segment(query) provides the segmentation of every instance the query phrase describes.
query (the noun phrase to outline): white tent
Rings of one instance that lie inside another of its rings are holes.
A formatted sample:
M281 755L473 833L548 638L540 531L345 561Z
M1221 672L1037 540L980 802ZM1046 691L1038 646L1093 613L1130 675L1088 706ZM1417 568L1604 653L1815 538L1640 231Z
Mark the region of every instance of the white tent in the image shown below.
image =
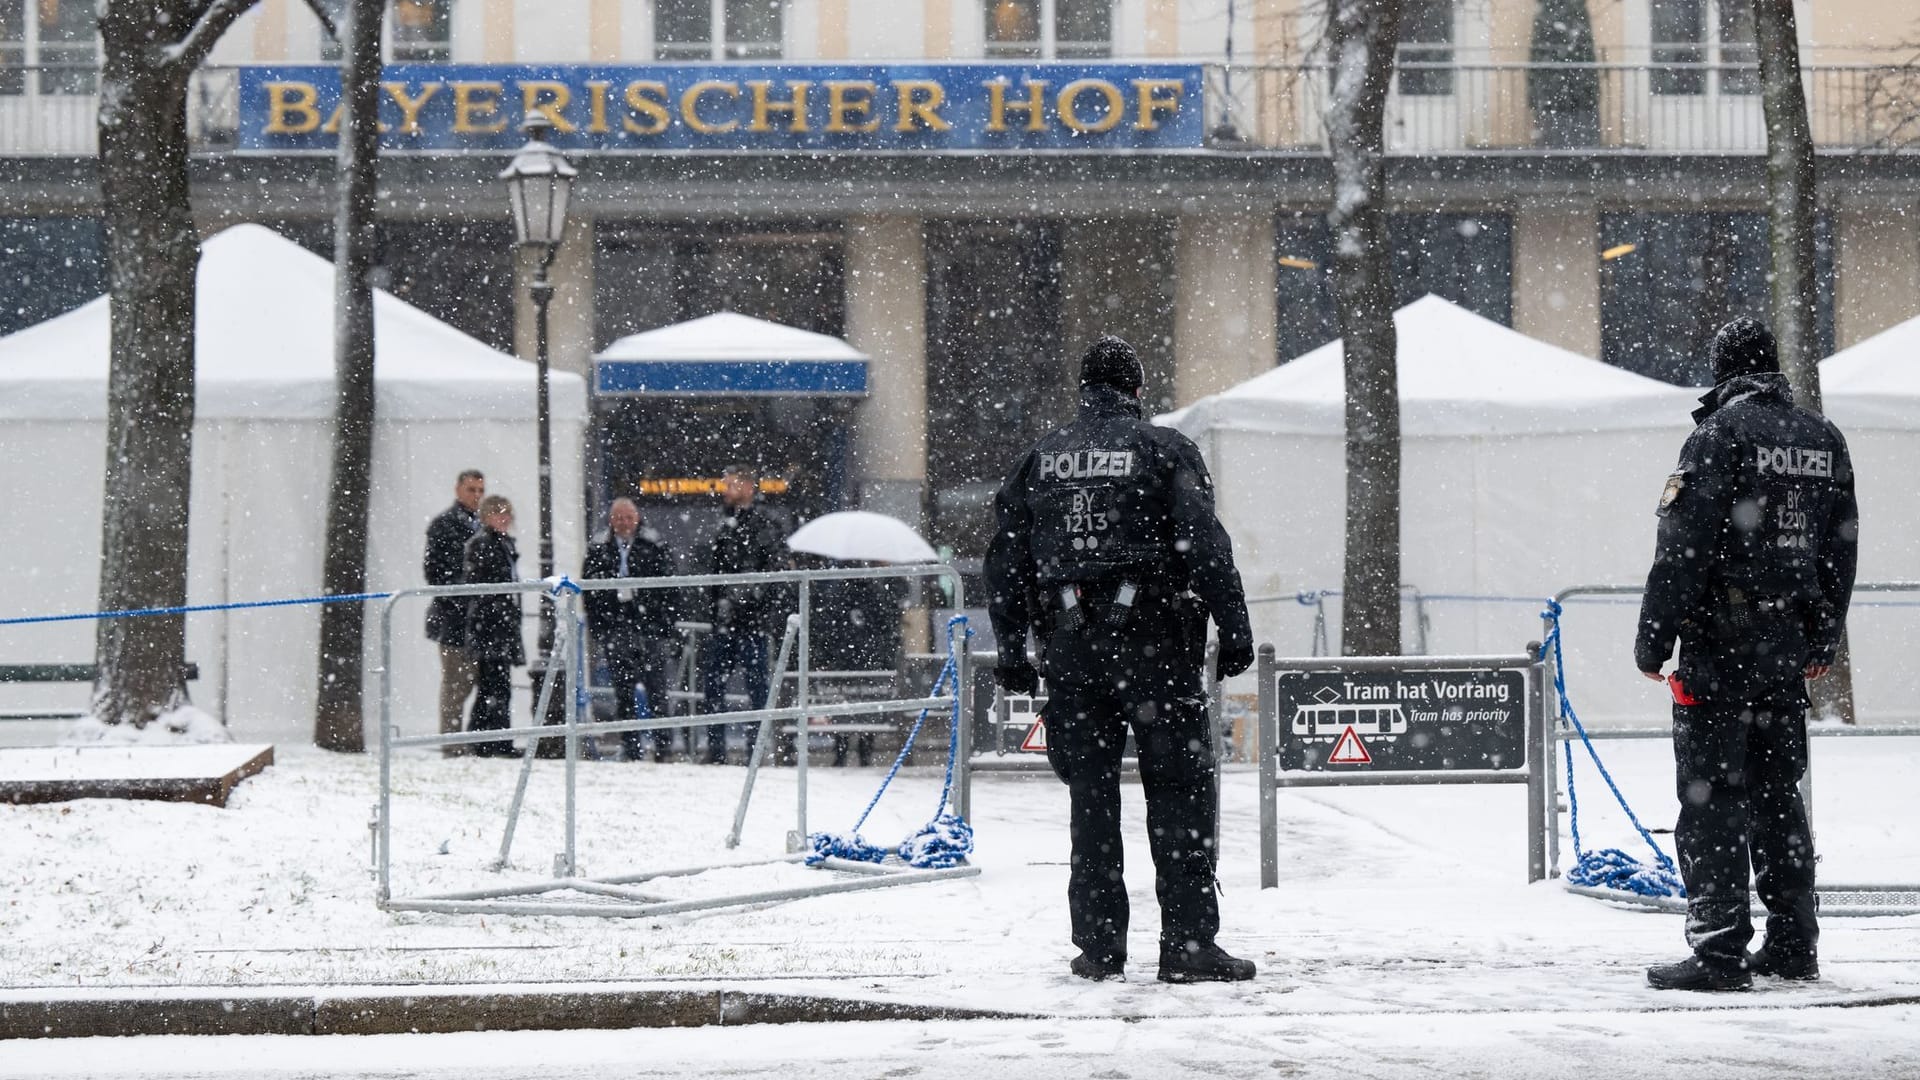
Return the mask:
M867 392L867 356L841 339L735 313L724 311L618 339L595 357L597 388L600 393L687 396L721 394L730 396L804 393L862 395Z
M1643 582L1653 545L1656 501L1688 431L1694 393L1627 372L1526 337L1431 295L1397 311L1403 454L1403 581L1427 595L1520 598L1512 601L1438 600L1427 604L1429 653L1515 653L1540 635L1537 599L1574 585ZM1250 597L1340 588L1344 557L1344 380L1339 341L1162 419L1195 438L1215 474L1221 518L1230 531ZM1311 647L1312 610L1288 600L1254 606L1256 636L1286 654L1305 654ZM1601 657L1630 675L1632 620L1577 611L1567 633ZM1595 713L1637 710L1639 695L1600 707ZM1338 604L1328 602L1329 619L1337 644ZM1409 606L1407 642L1416 640Z
M188 602L206 604L311 596L320 592L333 401L333 267L266 228L243 224L205 241L198 277L197 384ZM450 503L455 475L466 466L484 470L490 491L513 498L519 511L523 575L535 575L535 367L489 348L384 292L375 294L377 416L369 568L371 590L420 585L424 524ZM101 299L0 341L0 456L17 521L0 536L0 611L12 616L91 611L97 604L109 330L108 300ZM190 615L187 654L203 673L190 690L197 705L226 717L237 738L296 741L311 738L319 609L297 607ZM553 377L557 565L578 564L585 383L576 375L556 373ZM395 611L396 720L411 732L432 730L439 662L422 632L424 609L417 601ZM78 622L3 628L0 657L10 663L91 661L94 624ZM85 688L13 688L7 706L85 703ZM378 622L369 622L370 658Z
M1862 524L1859 582L1913 581L1920 578L1920 561L1915 560L1914 538L1920 531L1920 426L1920 318L1900 324L1828 358L1820 364L1824 409L1846 436L1854 464ZM1912 722L1920 717L1920 700L1916 700L1910 644L1920 632L1920 598L1912 594L1857 594L1849 622L1857 701L1862 717L1878 722Z

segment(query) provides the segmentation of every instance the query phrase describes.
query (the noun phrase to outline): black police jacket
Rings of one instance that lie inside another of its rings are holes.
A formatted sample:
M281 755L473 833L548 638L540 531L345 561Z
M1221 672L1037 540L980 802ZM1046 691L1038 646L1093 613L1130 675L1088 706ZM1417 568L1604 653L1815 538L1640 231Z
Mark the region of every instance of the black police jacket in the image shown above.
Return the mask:
M1013 470L995 499L996 527L985 562L989 612L1001 649L1023 648L1030 627L1040 629L1043 643L1051 634L1061 588L1079 585L1094 605L1111 605L1120 586L1132 584L1141 610L1129 617L1137 629L1159 620L1161 636L1178 636L1165 622L1168 610L1189 591L1197 595L1217 625L1223 644L1251 645L1252 636L1242 587L1227 534L1215 515L1212 482L1196 446L1179 432L1144 422L1138 401L1107 386L1084 387L1077 420L1044 436Z
M1858 521L1852 468L1844 438L1828 420L1795 406L1784 375L1762 374L1729 378L1702 397L1696 423L1659 500L1658 542L1641 609L1634 656L1641 671L1658 671L1680 641L1679 677L1688 692L1701 699L1737 698L1797 685L1807 664L1831 664L1843 631L1856 569Z
M430 587L462 584L465 545L479 527L477 515L456 503L432 519L427 528L423 568L425 580ZM430 601L426 621L426 634L429 639L456 649L463 644L465 600L457 597L440 597Z
M706 552L706 571L713 574L738 574L767 572L782 569L786 560L785 543L786 532L778 520L755 504L728 510L719 523ZM789 604L785 602L786 590L777 585L733 585L709 587L711 616L718 632L779 634Z
M672 633L672 625L678 614L678 598L674 589L635 589L625 601L618 590L587 590L581 594L589 629L596 639L603 641L618 633L629 631L660 638ZM582 578L591 579L662 577L673 574L672 556L654 534L639 531L628 544L626 573L621 574L619 541L607 533L588 546L583 563Z

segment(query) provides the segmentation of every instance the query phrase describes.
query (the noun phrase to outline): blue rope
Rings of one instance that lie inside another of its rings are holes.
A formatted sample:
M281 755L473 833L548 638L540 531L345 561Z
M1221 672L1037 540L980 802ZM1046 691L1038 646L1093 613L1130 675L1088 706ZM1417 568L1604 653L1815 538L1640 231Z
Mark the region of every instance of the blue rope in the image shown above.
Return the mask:
M0 626L179 615L220 611L363 602L391 598L392 592L375 592L246 602L121 610L116 611L6 618L0 620Z
M393 592L364 592L358 593L229 603L117 610L112 611L0 618L0 626L5 626L181 615L225 611L366 602L392 598ZM581 586L563 574L546 580L548 595L555 597L582 592Z
M963 864L974 847L973 830L966 820L948 809L957 763L962 716L963 688L958 686L958 650L956 628L966 640L974 636L965 615L956 615L947 622L948 656L929 696L937 697L951 685L954 693L945 777L936 814L926 826L893 848L870 844L858 833L907 759L931 711L923 708L885 778L851 830L846 833L814 833L809 836L810 853L806 859L807 865L817 865L830 857L878 864L894 857L918 869L945 868Z
M1655 855L1656 865L1647 866L1617 848L1584 851L1579 830L1579 805L1575 786L1572 754L1567 754L1566 765L1570 823L1576 861L1566 876L1569 884L1616 890L1649 897L1685 897L1685 890L1674 864L1636 816L1603 763L1570 702L1565 685L1561 624L1562 604L1551 599L1542 615L1551 624L1546 643L1552 650L1554 665L1554 686L1559 699L1561 717L1570 724L1580 738L1599 773L1636 830Z

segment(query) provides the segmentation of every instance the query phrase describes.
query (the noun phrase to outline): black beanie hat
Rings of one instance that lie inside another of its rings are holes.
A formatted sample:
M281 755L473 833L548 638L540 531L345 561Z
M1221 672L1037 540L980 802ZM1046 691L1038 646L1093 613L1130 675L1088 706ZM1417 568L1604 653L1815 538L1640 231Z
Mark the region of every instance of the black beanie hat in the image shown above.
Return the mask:
M1717 331L1709 347L1709 355L1716 384L1738 376L1779 372L1779 366L1776 339L1764 323L1751 317L1742 316L1729 321Z
M1134 394L1144 385L1144 369L1132 346L1118 336L1104 335L1092 343L1082 356L1080 380L1082 386L1104 385L1114 387L1129 395Z

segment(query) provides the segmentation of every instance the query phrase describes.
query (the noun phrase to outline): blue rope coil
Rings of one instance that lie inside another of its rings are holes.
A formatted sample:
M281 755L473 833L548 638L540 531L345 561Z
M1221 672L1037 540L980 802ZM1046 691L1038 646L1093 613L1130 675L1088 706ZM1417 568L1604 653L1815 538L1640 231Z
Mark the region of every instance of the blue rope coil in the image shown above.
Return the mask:
M1542 616L1550 625L1546 643L1553 653L1555 690L1559 700L1559 715L1578 735L1598 771L1632 824L1654 854L1656 865L1648 866L1615 847L1590 851L1583 849L1579 828L1579 804L1575 785L1572 754L1566 756L1567 789L1571 830L1576 860L1566 876L1569 884L1615 890L1653 898L1685 896L1685 888L1674 864L1634 813L1603 763L1570 701L1565 684L1561 626L1562 604L1550 599Z
M907 759L928 718L931 708L923 708L885 778L851 830L845 833L813 833L808 838L810 850L805 862L815 866L830 858L873 863L895 859L919 869L937 869L963 865L974 847L974 833L967 821L949 809L958 754L964 692L958 684L958 630L962 641L974 636L965 615L956 615L947 622L948 655L929 696L939 697L951 684L954 694L945 777L936 815L924 827L894 847L875 846L858 833Z

